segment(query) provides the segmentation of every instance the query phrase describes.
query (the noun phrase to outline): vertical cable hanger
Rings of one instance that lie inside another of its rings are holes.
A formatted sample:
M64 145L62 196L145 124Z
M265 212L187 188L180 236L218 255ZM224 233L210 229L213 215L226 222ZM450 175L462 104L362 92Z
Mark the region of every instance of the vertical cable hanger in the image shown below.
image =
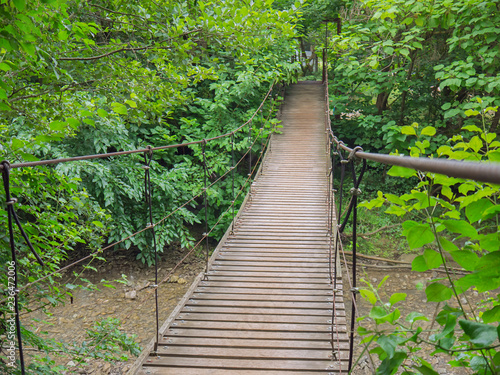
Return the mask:
M208 172L207 167L208 169L205 150L206 148L207 141L203 138L202 148L202 152L204 171L204 187L203 192L204 200L205 222L205 231L202 235L205 237L206 247L205 255L206 259L206 265L204 279L206 280L208 277L209 259L208 224L208 211L207 188L207 176Z
M231 135L231 140L232 160L232 165L231 169L232 173L232 225L231 234L234 234L235 211L235 167L234 146L234 132L232 132Z
M17 199L10 196L10 164L7 160L0 163L3 167L2 174L6 198L6 205L8 216L9 240L10 244L12 261L11 262L11 267L13 267L13 285L11 285L9 280L7 287L8 289L8 300L14 299L14 305L12 309L14 313L18 345L21 374L24 375L25 373L24 353L22 339L19 306L18 269L19 268L15 246L13 222L15 222L29 248L41 266L46 266L33 247L21 224L14 207L15 203L17 203Z
M250 146L249 147L249 171L248 175L251 179L252 173L252 128L252 121L250 121L249 124L248 141Z
M152 236L153 240L154 256L155 272L155 284L153 285L155 294L155 309L156 331L156 338L153 351L156 356L157 352L159 339L159 314L158 291L158 257L156 237L155 230L153 223L152 202L152 187L150 175L151 161L152 161L153 151L151 146L147 146L148 151L144 153L144 160L145 164L143 167L145 174L144 183L145 181L145 199L148 211L149 211L149 221L146 226L151 229Z

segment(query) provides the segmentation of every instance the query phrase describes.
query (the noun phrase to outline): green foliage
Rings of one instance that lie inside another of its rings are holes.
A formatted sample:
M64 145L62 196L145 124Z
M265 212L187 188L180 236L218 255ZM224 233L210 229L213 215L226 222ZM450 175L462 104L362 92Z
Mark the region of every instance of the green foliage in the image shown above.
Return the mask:
M329 47L329 59L335 80L331 82L332 102L338 116L334 125L339 137L348 143L362 146L368 151L386 151L406 150L413 140L408 132L400 133L399 128L403 127L409 131L410 122L415 119L423 127L432 126L437 133L431 135L436 142L433 147L437 147L450 137L458 133L466 121L466 112L476 105L473 97L480 96L492 107L500 105L500 86L498 75L498 45L499 29L495 26L500 21L497 1L449 1L363 0L349 3L343 13L343 31L341 35L332 34ZM485 122L497 130L500 116L491 112L486 115Z
M413 271L421 272L443 267L446 273L446 278L431 280L425 290L428 302L446 302L435 318L441 328L430 336L430 342L421 336L421 330L409 327L397 319L375 320L377 324L388 322L393 325L391 333L398 347L415 362L422 364L418 367L412 366L422 374L435 373L430 364L422 362L417 345L425 341L434 346L436 350L450 355L450 365L470 367L476 374L497 374L499 370L495 359L498 354L498 334L497 325L500 306L498 296L491 298L478 310L465 309L463 299L467 300L467 292L473 290L495 294L500 284L500 244L498 214L500 208L497 201L500 191L496 185L479 183L431 173L417 172L419 183L410 193L397 196L380 192L375 200L361 204L369 208L390 205L385 211L390 214L403 215L411 213L415 220L408 220L403 224L404 232L410 248L423 248L422 254L414 259L412 266ZM486 120L489 111L497 111L478 97L475 106L466 114L477 123L476 115L482 128L475 125L464 125L464 135L453 136L447 144L437 148L432 147L433 139L421 138L435 134L435 128L427 126L420 130L418 124L401 128L401 132L417 138L409 150L412 156L425 155L431 157L446 156L450 159L488 161L498 149L497 134L487 131ZM373 332L360 331L364 335L370 334L370 342L376 344L375 352L380 353L381 365L379 369L389 366L387 371L392 371L401 366L406 372L411 370L409 365L396 360L387 362L386 358L391 358L395 350L387 347L386 337L377 330ZM373 312L387 316L396 315L396 310L386 309L371 285L369 291L362 292L362 296L374 305ZM454 275L450 268L450 258L470 273L463 275ZM392 174L408 178L406 170L392 167ZM452 308L446 303L453 298L460 308ZM430 153L431 149L437 149L435 154Z
M42 354L35 355L35 361L29 365L29 372L35 374L62 374L79 369L85 364L85 359L99 360L103 360L107 362L122 361L127 361L129 358L128 353L134 356L138 356L142 350L135 341L135 335L130 336L120 331L120 323L117 319L111 318L107 318L99 322L96 322L92 328L86 331L86 337L83 342L77 342L69 344L56 342L50 339L41 339L25 329L24 335L29 337L37 350ZM56 367L54 358L51 355L52 352L58 352L58 357L65 357L71 360L75 365L70 368L60 365Z
M268 0L209 3L203 1L171 2L106 0L97 2L74 0L0 0L0 158L15 162L32 161L119 151L200 140L230 132L249 119L273 82L290 82L299 68L291 59L300 2L277 10ZM20 252L20 285L25 285L53 272L74 256L73 250L95 251L104 245L120 241L146 226L149 221L144 200L144 161L141 154L60 164L53 167L12 169L12 195L19 199L16 209L33 245L49 266L42 269L33 259L18 232L15 240ZM157 222L192 198L202 193L204 181L201 146L192 146L154 152L150 170L153 193L153 221ZM198 197L168 217L156 229L159 254L172 242L188 248L194 242L189 227L204 220L202 198ZM33 286L30 304L21 293L21 310L36 308L43 296L49 304L57 304L77 286L77 280L64 286L57 285L57 274ZM208 183L214 182L230 169L232 162L230 136L207 143ZM209 226L215 224L233 201L230 174L208 189ZM252 122L251 136L255 139L263 126L262 138L267 137L276 125L275 115L279 98L275 88L261 115ZM149 265L154 259L151 234L147 232L121 242L120 247L136 249L137 259ZM9 257L5 204L0 207L2 231L0 237L0 257L5 265ZM235 135L234 151L237 162L249 146L248 126ZM249 172L246 158L236 171L234 184L237 193ZM226 214L211 235L218 239L232 217ZM39 367L48 369L55 363L48 357L39 357ZM260 138L252 149L255 163L261 142ZM30 345L37 337L26 332L25 338ZM107 334L101 345L112 345ZM99 252L91 261L104 259ZM6 283L5 273L0 273L1 282ZM236 200L236 207L242 201L244 194ZM94 269L90 262L83 268Z

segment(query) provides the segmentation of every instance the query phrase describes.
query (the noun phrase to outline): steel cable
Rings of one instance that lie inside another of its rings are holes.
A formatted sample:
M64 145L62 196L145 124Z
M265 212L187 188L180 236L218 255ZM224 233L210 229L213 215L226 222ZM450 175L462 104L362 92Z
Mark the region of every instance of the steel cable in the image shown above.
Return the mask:
M252 121L256 114L261 110L272 91L275 84L274 80L270 88L257 109L247 121L232 131L221 135L206 139L178 144L161 146L149 148L115 152L111 153L107 153L74 157L35 161L33 162L15 163L10 165L10 169L26 167L30 167L44 165L51 165L68 162L83 160L87 160L104 158L138 153L143 153L153 151L163 150L188 146L210 141L230 136L237 132ZM4 169L3 164L0 164L0 170Z

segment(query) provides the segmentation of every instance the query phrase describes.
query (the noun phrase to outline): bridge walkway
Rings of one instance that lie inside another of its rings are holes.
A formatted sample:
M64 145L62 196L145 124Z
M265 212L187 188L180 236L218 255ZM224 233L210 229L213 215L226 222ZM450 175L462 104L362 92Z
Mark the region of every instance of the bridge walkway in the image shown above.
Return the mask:
M137 374L197 374L322 374L347 373L348 345L344 304L341 296L336 298L336 326L332 328L333 291L329 278L329 248L327 194L328 190L327 175L326 141L324 125L324 87L318 83L301 83L289 88L282 114L283 126L282 133L273 136L261 173L253 184L251 193L235 224L234 231L218 248L212 257L207 278L193 286L162 334L157 354L148 356L139 369ZM343 287L338 277L338 289Z

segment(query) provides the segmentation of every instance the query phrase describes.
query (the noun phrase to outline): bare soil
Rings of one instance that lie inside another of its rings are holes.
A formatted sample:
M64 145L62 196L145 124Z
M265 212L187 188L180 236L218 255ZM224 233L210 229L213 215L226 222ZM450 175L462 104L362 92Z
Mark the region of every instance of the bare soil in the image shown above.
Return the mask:
M97 272L86 271L82 276L98 286L99 290L78 289L74 291L72 303L69 298L65 304L50 308L51 317L47 317L41 310L22 317L24 324L39 334L68 343L81 343L86 337L86 330L92 327L95 322L110 317L120 319L122 332L137 336L136 341L143 347L154 337L156 326L154 293L152 289L155 278L154 267L146 267L129 254L116 253L109 256L107 261L92 265L97 268ZM186 262L175 271L169 282L163 284L158 288L159 300L159 321L160 327L186 292L198 274L204 270L205 260L193 254ZM128 362L108 363L97 359L82 363L76 363L69 358L56 359L57 364L65 365L70 368L70 373L90 374L94 375L125 374L136 359L131 357ZM169 252L160 263L158 273L160 282L185 254L179 248ZM122 278L126 274L128 282L124 284L112 281ZM102 279L109 280L113 288L103 286ZM67 275L64 282L74 282L73 278ZM27 351L30 355L39 354L35 351ZM132 298L134 290L136 297Z

